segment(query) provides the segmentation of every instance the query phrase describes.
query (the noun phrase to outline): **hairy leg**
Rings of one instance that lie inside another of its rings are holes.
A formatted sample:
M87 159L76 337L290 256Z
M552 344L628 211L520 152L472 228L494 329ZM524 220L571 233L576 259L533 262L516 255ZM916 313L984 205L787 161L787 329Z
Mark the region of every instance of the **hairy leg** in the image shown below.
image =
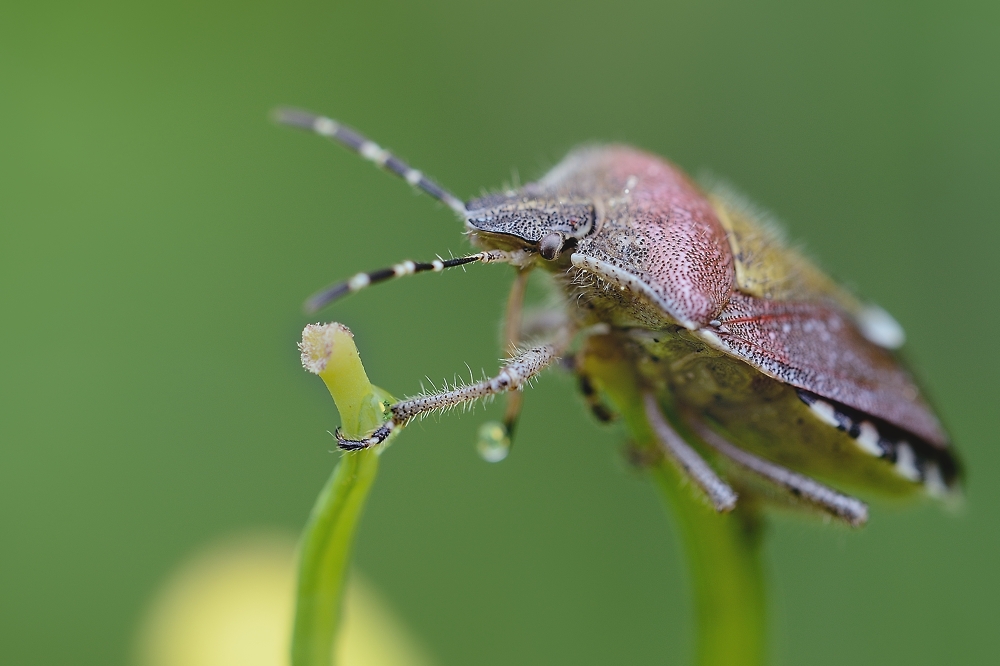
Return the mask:
M733 489L720 478L708 464L667 422L661 412L657 399L653 393L648 392L643 395L646 417L661 446L664 454L706 494L716 511L727 512L735 508L737 495Z
M353 440L343 437L338 429L336 435L340 448L347 450L364 449L381 443L386 440L393 431L413 418L435 411L474 401L494 395L522 389L528 382L558 358L557 348L550 344L532 348L518 354L509 360L494 377L468 385L400 401L390 407L391 419L363 439Z
M783 488L795 496L809 503L823 511L856 527L864 525L868 517L867 505L862 501L839 492L817 481L754 455L729 442L694 415L689 414L686 419L700 438L709 446L738 465Z

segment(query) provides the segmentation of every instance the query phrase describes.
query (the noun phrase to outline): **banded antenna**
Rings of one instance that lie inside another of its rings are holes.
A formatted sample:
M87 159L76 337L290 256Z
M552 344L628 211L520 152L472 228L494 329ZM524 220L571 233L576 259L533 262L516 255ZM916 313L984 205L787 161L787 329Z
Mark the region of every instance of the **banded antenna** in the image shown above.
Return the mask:
M359 291L371 285L407 275L425 272L440 272L447 269L477 262L483 263L510 262L512 253L499 250L491 250L445 260L439 258L431 262L404 261L389 267L367 272L358 273L348 280L333 285L311 296L305 303L305 312L312 314L334 301L348 294Z
M463 201L427 177L420 171L411 167L402 160L356 131L339 123L335 120L302 110L290 108L279 108L274 113L274 118L277 122L316 133L342 145L366 159L400 177L411 185L419 188L432 197L442 202L464 218L466 214L466 207Z

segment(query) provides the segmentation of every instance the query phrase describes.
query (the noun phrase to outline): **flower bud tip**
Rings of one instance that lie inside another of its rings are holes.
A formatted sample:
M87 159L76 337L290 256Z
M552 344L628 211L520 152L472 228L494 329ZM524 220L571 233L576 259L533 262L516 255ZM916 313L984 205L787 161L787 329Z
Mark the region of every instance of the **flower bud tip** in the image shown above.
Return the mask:
M304 368L310 372L318 375L324 371L333 352L337 335L344 334L353 337L351 331L345 326L339 323L334 322L326 324L309 324L303 330L302 339L298 346L301 353L301 361Z

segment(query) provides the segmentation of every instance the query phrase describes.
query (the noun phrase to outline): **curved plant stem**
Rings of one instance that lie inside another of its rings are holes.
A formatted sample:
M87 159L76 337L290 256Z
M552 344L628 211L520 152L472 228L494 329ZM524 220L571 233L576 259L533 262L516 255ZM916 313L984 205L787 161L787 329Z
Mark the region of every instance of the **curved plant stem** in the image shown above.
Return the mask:
M759 555L760 521L753 506L742 498L736 509L729 514L718 514L701 498L673 465L658 454L658 447L644 413L638 378L630 361L622 356L620 344L597 337L590 340L583 354L584 368L622 416L639 456L649 461L648 471L673 516L681 538L691 576L697 621L696 662L699 666L758 666L764 662L766 627L764 583ZM672 412L668 400L661 397L661 405L672 424L684 435L689 435Z
M314 505L300 545L299 570L291 651L291 666L330 666L340 617L342 597L354 534L365 501L378 469L378 449L368 449L343 455ZM324 380L337 405L345 435L357 437L378 427L385 419L387 406L394 401L392 397L369 382L349 329L338 324L306 327L300 347L304 366Z
M737 509L728 514L718 515L688 486L675 467L663 458L644 414L637 372L617 341L596 336L591 338L581 356L583 367L623 417L638 454L648 461L648 471L674 517L690 568L697 619L697 665L702 666L760 666L764 657L766 624L764 586L759 557L759 520L752 504L742 499ZM314 506L302 541L291 656L293 666L329 666L340 615L340 605L353 537L360 513L378 468L378 451L372 449L343 456ZM324 379L340 411L344 433L350 438L376 429L385 419L393 397L369 383L349 330L338 324L306 327L301 346L304 366ZM665 414L682 435L689 436L664 395L660 401Z
M353 536L361 510L378 468L378 456L373 450L343 455L317 500L305 530L300 552L291 662L293 666L329 666L340 617L341 602Z
M697 663L701 666L757 666L765 662L766 615L764 587L759 557L759 524L756 516L741 507L726 515L719 515L693 494L669 463L662 461L649 470L657 486L672 513L684 547L691 576L697 621Z

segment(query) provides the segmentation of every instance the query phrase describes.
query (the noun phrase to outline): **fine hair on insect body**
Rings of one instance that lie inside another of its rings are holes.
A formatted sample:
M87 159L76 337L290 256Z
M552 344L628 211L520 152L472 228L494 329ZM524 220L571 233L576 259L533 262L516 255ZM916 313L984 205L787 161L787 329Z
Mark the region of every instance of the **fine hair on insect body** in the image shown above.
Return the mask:
M516 425L525 386L558 360L577 375L584 399L599 421L615 418L587 367L599 348L614 348L634 369L646 421L665 455L720 513L740 503L740 494L766 487L765 497L779 503L809 507L856 527L869 518L866 504L827 483L900 495L921 491L936 497L954 493L961 473L950 440L919 386L894 352L905 340L901 326L879 306L865 303L826 276L775 232L767 215L724 186L698 187L678 168L660 157L620 144L577 148L535 183L465 201L364 136L334 120L297 109L276 111L277 122L314 132L344 146L448 206L459 217L476 252L450 259L408 260L353 276L310 297L305 308L311 313L348 294L397 277L481 263L505 263L515 268L515 280L507 303L504 338L513 353L494 376L408 398L390 406L385 424L355 440L336 432L340 449L357 450L381 444L398 428L423 415L503 394L508 396L502 432L509 438ZM564 306L526 321L522 313L528 276L535 269L549 273Z

